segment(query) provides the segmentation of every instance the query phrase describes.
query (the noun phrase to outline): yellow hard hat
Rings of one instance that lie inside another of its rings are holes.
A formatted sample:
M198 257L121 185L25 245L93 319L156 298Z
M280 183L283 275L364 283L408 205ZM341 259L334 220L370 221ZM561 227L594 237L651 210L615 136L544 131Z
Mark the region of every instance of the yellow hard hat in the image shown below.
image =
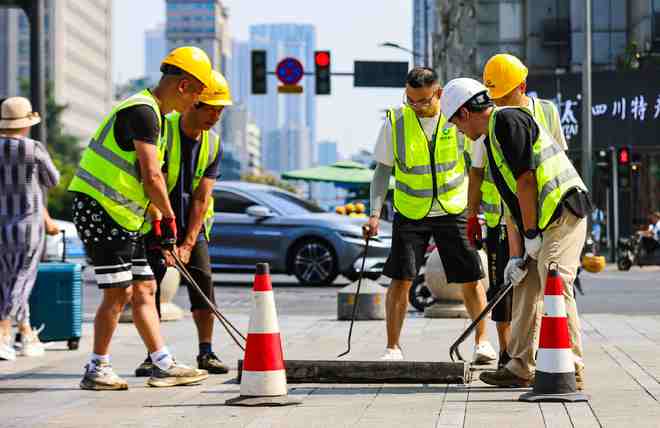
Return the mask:
M355 205L353 203L349 203L345 205L346 212L349 214L355 211Z
M206 87L199 97L199 102L214 106L225 106L232 105L233 103L228 83L224 76L217 71L213 70L212 73L212 81L210 86Z
M336 213L340 215L344 215L346 214L346 210L345 207L341 206L337 206L335 209Z
M602 256L585 255L582 259L582 267L589 272L594 273L598 273L604 270L606 263L605 258Z
M209 87L212 85L211 73L212 69L211 62L207 54L200 48L189 46L184 46L172 50L161 63L175 66L197 78L204 86Z
M366 208L363 202L359 202L355 204L355 209L356 213L364 213L366 209Z
M515 56L508 54L498 54L491 57L484 66L483 79L484 85L488 88L490 99L495 99L502 98L527 79L528 71L527 67Z

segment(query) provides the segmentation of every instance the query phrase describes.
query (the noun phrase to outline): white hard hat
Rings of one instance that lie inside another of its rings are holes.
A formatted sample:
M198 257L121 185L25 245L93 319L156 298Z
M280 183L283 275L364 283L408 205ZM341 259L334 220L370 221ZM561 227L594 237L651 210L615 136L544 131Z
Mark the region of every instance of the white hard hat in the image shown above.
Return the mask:
M465 104L477 95L484 93L484 102L488 101L487 92L487 88L480 82L474 79L468 78L457 78L450 81L444 86L440 101L442 114L449 120L453 117L456 112Z

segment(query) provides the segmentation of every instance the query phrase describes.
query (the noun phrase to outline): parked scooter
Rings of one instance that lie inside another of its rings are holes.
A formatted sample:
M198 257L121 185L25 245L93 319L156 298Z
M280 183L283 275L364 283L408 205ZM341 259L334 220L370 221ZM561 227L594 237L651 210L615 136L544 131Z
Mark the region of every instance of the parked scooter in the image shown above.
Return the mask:
M649 253L645 247L644 249L644 237L638 234L637 234L627 238L619 238L618 245L618 251L617 266L620 271L628 271L634 265L645 266L660 265L660 245L656 245L654 250Z

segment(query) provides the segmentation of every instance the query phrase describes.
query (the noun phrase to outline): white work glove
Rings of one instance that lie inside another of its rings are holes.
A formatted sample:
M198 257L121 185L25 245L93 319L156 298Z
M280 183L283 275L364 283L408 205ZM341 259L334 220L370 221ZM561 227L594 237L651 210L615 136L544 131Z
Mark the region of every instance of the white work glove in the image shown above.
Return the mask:
M542 239L540 234L535 237L531 239L526 237L524 238L525 252L526 255L535 260L537 260L539 252L540 252L542 244Z
M523 281L527 274L527 269L522 267L523 261L522 257L511 257L508 262L505 268L504 273L504 279L505 283L511 283L515 286L519 285Z

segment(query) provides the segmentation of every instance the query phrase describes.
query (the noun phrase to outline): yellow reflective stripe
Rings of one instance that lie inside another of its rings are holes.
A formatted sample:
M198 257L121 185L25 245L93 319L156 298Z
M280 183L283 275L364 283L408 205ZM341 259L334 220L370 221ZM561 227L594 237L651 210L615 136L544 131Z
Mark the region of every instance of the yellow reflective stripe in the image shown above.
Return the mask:
M433 189L414 189L408 185L398 180L397 180L395 184L395 188L405 193L410 196L421 198L433 198Z
M92 151L102 158L133 177L138 181L141 181L139 171L136 165L126 160L105 146L101 143L106 139L108 133L112 128L117 117L113 115L112 119L107 122L100 135L98 140L92 138L88 147Z
M101 193L106 197L119 204L124 206L138 216L143 216L146 208L131 200L125 197L115 190L98 179L80 167L76 173L76 177L80 179Z
M401 164L405 166L406 162L406 156L405 133L403 108L399 109L392 110L393 118L391 118L392 125L396 142L395 149L396 147L396 156L400 161Z

